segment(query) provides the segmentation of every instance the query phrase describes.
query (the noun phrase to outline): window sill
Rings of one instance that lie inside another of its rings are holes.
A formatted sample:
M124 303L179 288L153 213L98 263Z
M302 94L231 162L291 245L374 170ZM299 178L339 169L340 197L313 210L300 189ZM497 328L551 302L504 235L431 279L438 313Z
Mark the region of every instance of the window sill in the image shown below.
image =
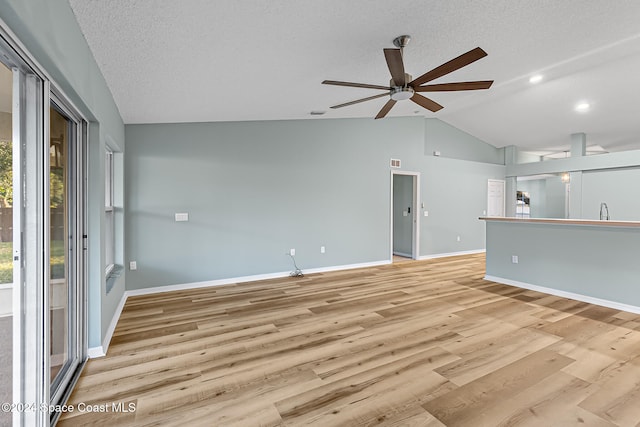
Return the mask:
M124 266L115 264L109 273L107 274L106 279L106 293L108 294L111 290L115 284L117 280L121 275L124 270Z

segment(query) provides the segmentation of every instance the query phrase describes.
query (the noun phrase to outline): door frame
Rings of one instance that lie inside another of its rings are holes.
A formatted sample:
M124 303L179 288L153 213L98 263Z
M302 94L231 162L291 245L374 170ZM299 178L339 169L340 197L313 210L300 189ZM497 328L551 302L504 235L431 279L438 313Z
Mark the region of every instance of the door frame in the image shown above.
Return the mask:
M393 247L394 205L394 199L393 180L395 175L413 176L412 182L413 192L412 201L414 208L411 216L413 221L412 226L412 251L411 258L415 260L419 259L420 225L420 216L417 212L421 212L420 197L420 172L407 171L401 170L391 170L390 179L390 222L389 226L390 238L389 260L393 263Z

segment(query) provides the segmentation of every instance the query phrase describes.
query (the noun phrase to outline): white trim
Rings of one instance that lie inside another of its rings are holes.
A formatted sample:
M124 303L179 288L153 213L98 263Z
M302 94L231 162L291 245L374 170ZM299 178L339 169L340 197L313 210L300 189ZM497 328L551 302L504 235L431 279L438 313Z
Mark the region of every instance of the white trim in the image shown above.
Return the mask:
M617 302L565 291L531 284L514 280L489 275L485 275L484 279L490 281L535 291L588 303L605 307L633 313L640 314L640 307Z
M312 274L329 272L362 268L377 267L377 266L388 265L392 263L390 260L382 260L380 261L363 263L325 267L310 269L303 270L303 274Z
M103 346L96 346L98 347L94 347L88 348L87 353L88 358L92 359L106 356L106 353Z
M129 290L125 291L125 296L133 296L154 294L166 292L185 290L219 286L241 282L247 282L272 279L286 277L290 275L289 271L285 272L281 272L266 274L214 280L210 281L194 282L181 284L160 286L141 289Z
M125 291L115 311L109 326L107 330L101 346L94 347L88 348L87 354L89 358L93 358L104 357L108 350L109 345L118 322L124 307L127 299L129 295L129 291Z
M471 250L454 252L433 254L421 256L417 260L426 260L439 258L456 256L478 254L485 253L487 249L477 249L475 250Z
M208 281L170 285L125 291L125 296L133 296L154 294L174 291L185 290L234 284L289 277L291 272L287 271L285 272L280 272L239 277L220 279ZM351 269L371 267L390 264L390 260L383 260L381 261L355 264L316 268L303 270L303 274L311 274Z

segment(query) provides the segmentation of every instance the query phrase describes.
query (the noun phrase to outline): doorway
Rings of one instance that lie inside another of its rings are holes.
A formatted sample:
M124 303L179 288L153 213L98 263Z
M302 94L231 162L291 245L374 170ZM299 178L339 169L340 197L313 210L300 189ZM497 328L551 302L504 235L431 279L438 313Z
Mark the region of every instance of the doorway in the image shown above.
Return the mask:
M392 171L391 178L391 251L390 258L392 262L396 262L414 259L418 259L419 253L419 217L418 213L419 209L419 173L415 172L401 171Z

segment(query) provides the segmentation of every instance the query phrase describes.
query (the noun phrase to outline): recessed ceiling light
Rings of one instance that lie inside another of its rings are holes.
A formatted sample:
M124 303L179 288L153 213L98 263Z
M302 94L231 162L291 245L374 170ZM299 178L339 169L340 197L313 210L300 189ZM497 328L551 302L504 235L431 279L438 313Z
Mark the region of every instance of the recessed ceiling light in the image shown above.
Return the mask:
M536 84L542 81L543 80L543 76L541 75L535 75L531 77L530 76L529 82L532 84Z
M589 110L591 106L590 105L589 103L585 102L581 102L575 105L575 111L580 112L585 112Z

